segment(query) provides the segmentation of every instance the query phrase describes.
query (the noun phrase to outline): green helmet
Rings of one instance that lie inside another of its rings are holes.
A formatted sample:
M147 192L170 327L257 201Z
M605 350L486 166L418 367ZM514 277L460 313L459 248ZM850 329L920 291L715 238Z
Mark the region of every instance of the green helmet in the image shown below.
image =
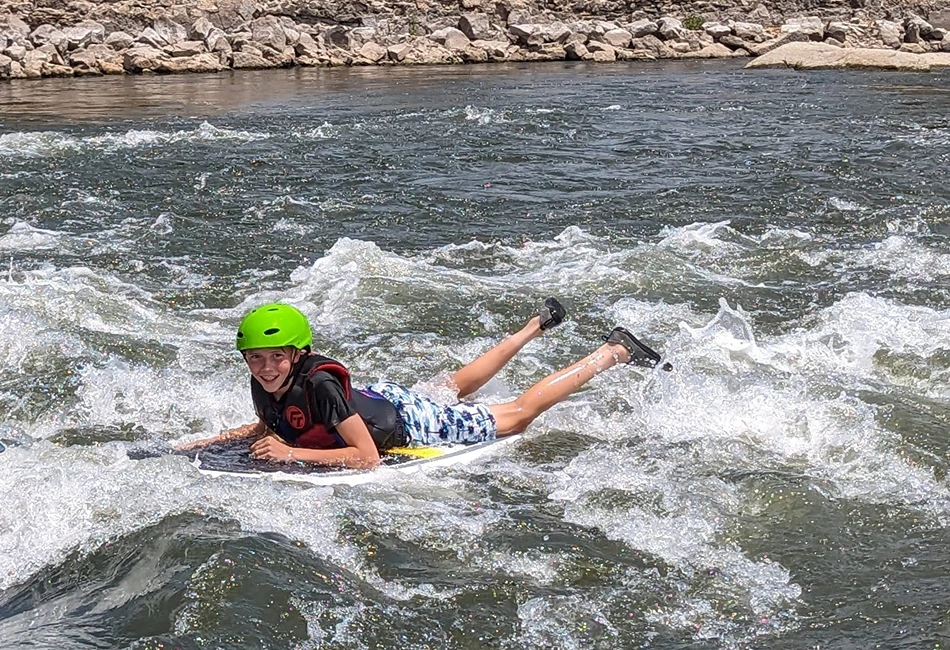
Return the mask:
M270 303L256 308L246 315L239 326L236 338L236 349L242 351L253 349L291 346L298 349L310 348L312 344L312 335L309 323L305 315L296 308L286 304Z

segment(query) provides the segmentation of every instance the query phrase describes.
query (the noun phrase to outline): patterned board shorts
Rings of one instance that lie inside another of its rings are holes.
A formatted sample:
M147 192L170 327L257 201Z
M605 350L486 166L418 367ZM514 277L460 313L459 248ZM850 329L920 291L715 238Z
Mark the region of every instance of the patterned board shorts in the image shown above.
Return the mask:
M497 433L496 422L487 405L474 403L461 403L449 406L443 406L422 395L396 384L385 382L371 384L368 389L381 395L395 405L405 425L406 432L413 446L425 446L456 443L469 444L494 439Z

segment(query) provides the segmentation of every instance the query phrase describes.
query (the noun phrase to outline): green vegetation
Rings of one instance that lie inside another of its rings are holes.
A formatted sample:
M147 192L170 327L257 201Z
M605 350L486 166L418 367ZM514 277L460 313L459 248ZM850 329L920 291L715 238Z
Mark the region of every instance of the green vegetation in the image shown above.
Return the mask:
M683 21L683 26L687 29L693 31L697 31L701 29L704 23L704 19L701 15L693 14L686 17Z

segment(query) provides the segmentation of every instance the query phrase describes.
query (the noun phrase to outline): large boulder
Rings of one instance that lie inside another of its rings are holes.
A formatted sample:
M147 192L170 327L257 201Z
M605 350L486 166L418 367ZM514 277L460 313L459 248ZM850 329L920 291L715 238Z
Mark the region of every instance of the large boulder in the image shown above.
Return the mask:
M105 27L100 23L93 21L83 21L63 30L64 35L68 42L68 49L71 50L81 49L93 44L103 43L105 38Z
M648 35L656 34L658 30L658 26L656 22L646 19L642 19L630 23L625 26L626 30L631 33L632 38L641 38Z
M135 40L130 34L122 31L117 31L109 34L105 39L104 44L109 46L117 51L131 47Z
M807 17L789 18L781 27L781 33L785 33L797 31L806 34L811 41L822 41L824 38L824 22L818 17L811 16Z
M616 48L628 48L630 45L633 37L631 33L622 29L614 29L605 32L601 38L602 41Z
M139 45L129 48L123 52L123 66L129 72L137 73L144 72L153 72L163 67L168 57L162 50L146 45Z
M263 69L275 67L264 59L262 55L248 51L234 51L232 57L232 67L235 69Z
M493 27L489 18L486 14L480 13L466 13L461 16L458 22L458 29L465 34L467 38L473 41L478 40L491 40L497 35L498 30Z
M882 42L887 46L895 49L899 48L904 41L904 36L902 27L894 22L886 20L879 20L874 23L879 36Z
M730 21L729 25L734 35L743 40L756 43L761 43L768 40L768 35L761 24L748 22L740 22Z
M461 30L451 27L447 27L436 31L429 35L430 39L450 50L463 50L467 48L470 43L469 39Z
M49 43L55 46L61 53L65 53L68 49L68 39L63 31L49 24L43 24L36 28L29 36L30 40L34 46L38 47ZM0 47L0 51L6 48Z
M253 40L274 49L281 52L287 44L287 38L283 27L279 19L273 16L266 16L251 21L250 28Z
M786 67L805 70L816 69L861 68L907 71L929 71L930 65L924 57L908 53L879 49L855 48L851 49L810 42L794 42L782 46L750 62L745 68Z
M188 37L188 30L182 25L167 17L163 16L158 18L154 21L152 26L154 31L159 35L166 44L173 45L186 40Z
M663 17L658 22L658 34L666 41L684 39L687 35L687 31L680 20L670 17Z

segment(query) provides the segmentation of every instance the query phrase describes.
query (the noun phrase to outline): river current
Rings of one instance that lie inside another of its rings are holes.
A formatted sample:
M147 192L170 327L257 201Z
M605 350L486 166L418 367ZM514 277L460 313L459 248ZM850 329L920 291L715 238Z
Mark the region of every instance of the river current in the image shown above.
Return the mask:
M0 442L0 648L576 649L681 648L939 648L950 642L950 441L950 76L844 72L745 71L736 63L712 62L269 71L214 75L54 80L0 86ZM385 471L366 485L332 488L202 476L181 456L142 458L130 452L200 437L253 420L245 368L232 348L235 327L248 308L267 301L291 301L312 318L317 348L349 365L359 385L386 378L439 396L438 380L519 327L549 294L561 298L572 319L529 346L477 395L482 401L503 401L592 349L615 324L626 325L673 361L674 373L615 367L540 418L517 444L472 464L406 477Z

